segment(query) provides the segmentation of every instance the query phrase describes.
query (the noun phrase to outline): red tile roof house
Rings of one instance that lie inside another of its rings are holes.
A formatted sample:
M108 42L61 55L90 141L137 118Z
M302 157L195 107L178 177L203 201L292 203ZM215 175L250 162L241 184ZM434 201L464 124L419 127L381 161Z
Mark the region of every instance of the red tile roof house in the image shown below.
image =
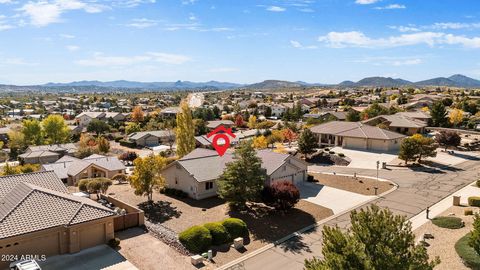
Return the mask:
M68 253L75 253L81 250L103 244L114 237L114 222L115 212L89 199L75 196L69 193L60 179L52 172L39 172L35 173L23 174L0 177L0 254L7 254L20 256L25 255L51 256ZM9 262L1 260L0 265L1 269L8 267Z
M223 172L227 163L234 161L233 155L230 151L220 157L216 151L201 148L197 148L186 156L168 165L164 170L162 174L165 178L168 187L178 189L187 193L191 198L199 200L206 198L217 196L217 186L216 181ZM271 184L277 181L291 181L296 184L307 180L307 164L303 161L291 155L278 153L268 150L259 150L256 155L262 159L262 167L266 172L266 185Z

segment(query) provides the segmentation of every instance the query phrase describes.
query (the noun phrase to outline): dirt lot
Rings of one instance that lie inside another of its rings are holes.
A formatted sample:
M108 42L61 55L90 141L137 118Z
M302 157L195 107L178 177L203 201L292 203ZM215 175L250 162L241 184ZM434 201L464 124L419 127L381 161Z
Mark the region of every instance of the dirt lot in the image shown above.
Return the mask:
M333 215L332 210L304 201L300 201L295 207L285 214L271 211L271 209L262 206L254 207L250 210L244 213L230 212L224 201L218 198L214 198L198 201L190 199L177 199L155 192L153 196L155 207L145 213L145 217L153 223L160 223L178 233L189 227L209 222L213 222L220 221L228 217L235 217L243 219L247 224L250 231L249 239L245 240L246 248L242 253L235 250L228 245L213 248L214 252L214 264L207 265L207 268L217 267L275 241L293 232ZM133 205L142 205L147 198L134 195L133 191L128 184L111 186L107 193L114 193L114 197Z
M325 185L331 187L348 191L353 192L364 195L375 195L375 191L374 187L378 187L377 194L381 194L393 188L393 183L386 181L378 181L374 179L364 178L357 177L359 178L355 179L352 177L336 175L322 174L318 174L312 173L312 174L319 184Z
M426 223L414 231L418 239L422 237L424 233L430 233L435 237L426 241L431 245L427 248L430 258L432 259L437 256L440 256L441 263L434 269L439 270L446 270L455 269L459 270L464 269L470 269L463 264L461 259L456 252L454 247L456 242L465 235L472 230L473 216L464 216L464 209L472 209L478 212L478 208L472 207L453 206L439 216L446 216L451 213L460 218L465 222L465 227L458 229L451 229L441 228L435 225L431 222Z

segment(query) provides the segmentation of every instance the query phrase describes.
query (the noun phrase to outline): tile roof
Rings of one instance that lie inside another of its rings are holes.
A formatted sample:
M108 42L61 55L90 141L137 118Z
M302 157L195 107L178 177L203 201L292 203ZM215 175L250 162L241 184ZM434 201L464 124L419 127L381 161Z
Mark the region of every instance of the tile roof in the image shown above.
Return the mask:
M42 165L42 169L46 171L54 171L57 176L61 179L69 178L67 176L75 176L88 168L89 166L94 165L109 171L125 170L126 168L124 164L116 157L105 156L94 154L90 156L83 159L79 159L74 157L69 157L65 156L60 159L54 163L46 164Z
M221 158L216 151L206 149L198 148L174 163L179 164L199 182L206 181L210 181L218 178L223 172L227 163L234 161L233 152L230 151L226 152ZM262 161L262 166L266 171L267 175L271 174L286 162L287 159L292 157L288 154L277 153L270 150L257 150L257 155ZM204 169L208 167L208 170Z
M21 174L5 176L0 177L0 199L4 197L17 185L21 183L26 182L37 186L47 188L59 192L68 193L67 189L63 183L61 182L53 171L43 171L40 172Z
M42 151L37 151L27 152L18 156L18 157L23 158L31 158L48 157L57 157L61 154L59 154L55 152L40 150Z
M172 135L172 132L169 130L159 130L157 131L149 131L139 132L135 132L129 135L128 134L129 139L134 140L138 140L148 135L154 136L160 138L162 138L167 137Z
M0 232L0 239L37 231L59 226L67 226L116 215L113 211L89 199L75 196L68 193L60 192L37 186L26 182L22 182L14 187L6 197L0 200Z
M315 126L311 128L312 132L320 134L330 134L340 136L372 139L376 139L389 140L401 138L406 137L405 135L394 132L387 130L374 126L366 125L360 122L351 122L331 121L326 123Z
M233 126L235 124L230 120L216 120L214 121L208 121L207 125L207 128L211 128L212 129L217 127L221 125Z
M61 152L74 152L78 149L77 148L74 143L67 143L65 144L57 144L45 145L33 146L29 146L27 149L27 151L33 152L38 151L42 151Z
M380 120L380 121L384 122L388 122L388 126L395 127L417 128L422 128L427 126L427 125L424 121L411 118L407 116L398 114L393 114L395 115L380 115L364 121L362 122L366 124L370 123L374 123Z

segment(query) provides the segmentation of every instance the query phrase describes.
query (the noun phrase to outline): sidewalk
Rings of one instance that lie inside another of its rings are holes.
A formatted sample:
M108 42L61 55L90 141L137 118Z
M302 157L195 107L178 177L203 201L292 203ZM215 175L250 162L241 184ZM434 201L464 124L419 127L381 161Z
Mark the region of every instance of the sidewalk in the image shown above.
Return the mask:
M468 205L468 197L473 196L480 196L480 188L474 186L476 181L461 189L447 197L435 204L430 207L430 211L429 215L430 219L435 217L439 215L448 209L453 205L453 196L460 196L461 198L460 203L463 205ZM412 222L412 230L415 230L430 220L426 220L426 210L424 210L409 220Z

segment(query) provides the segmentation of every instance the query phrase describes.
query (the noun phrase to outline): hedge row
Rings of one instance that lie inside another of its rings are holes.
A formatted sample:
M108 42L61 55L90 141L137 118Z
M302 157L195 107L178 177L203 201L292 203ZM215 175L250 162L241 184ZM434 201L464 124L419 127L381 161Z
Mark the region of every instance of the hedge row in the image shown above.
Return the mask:
M219 245L227 243L236 238L246 236L248 233L247 225L241 219L233 218L228 218L221 222L217 222L207 223L203 225L199 225L193 226L179 234L179 241L190 251L197 254L205 251L212 245Z
M161 188L160 191L161 194L164 194L168 196L174 196L182 198L184 198L188 197L188 193L185 192L181 190L172 188L164 187L166 188Z
M474 197L469 197L468 200L468 205L471 206L475 206L480 207L480 197L478 197L472 196Z

